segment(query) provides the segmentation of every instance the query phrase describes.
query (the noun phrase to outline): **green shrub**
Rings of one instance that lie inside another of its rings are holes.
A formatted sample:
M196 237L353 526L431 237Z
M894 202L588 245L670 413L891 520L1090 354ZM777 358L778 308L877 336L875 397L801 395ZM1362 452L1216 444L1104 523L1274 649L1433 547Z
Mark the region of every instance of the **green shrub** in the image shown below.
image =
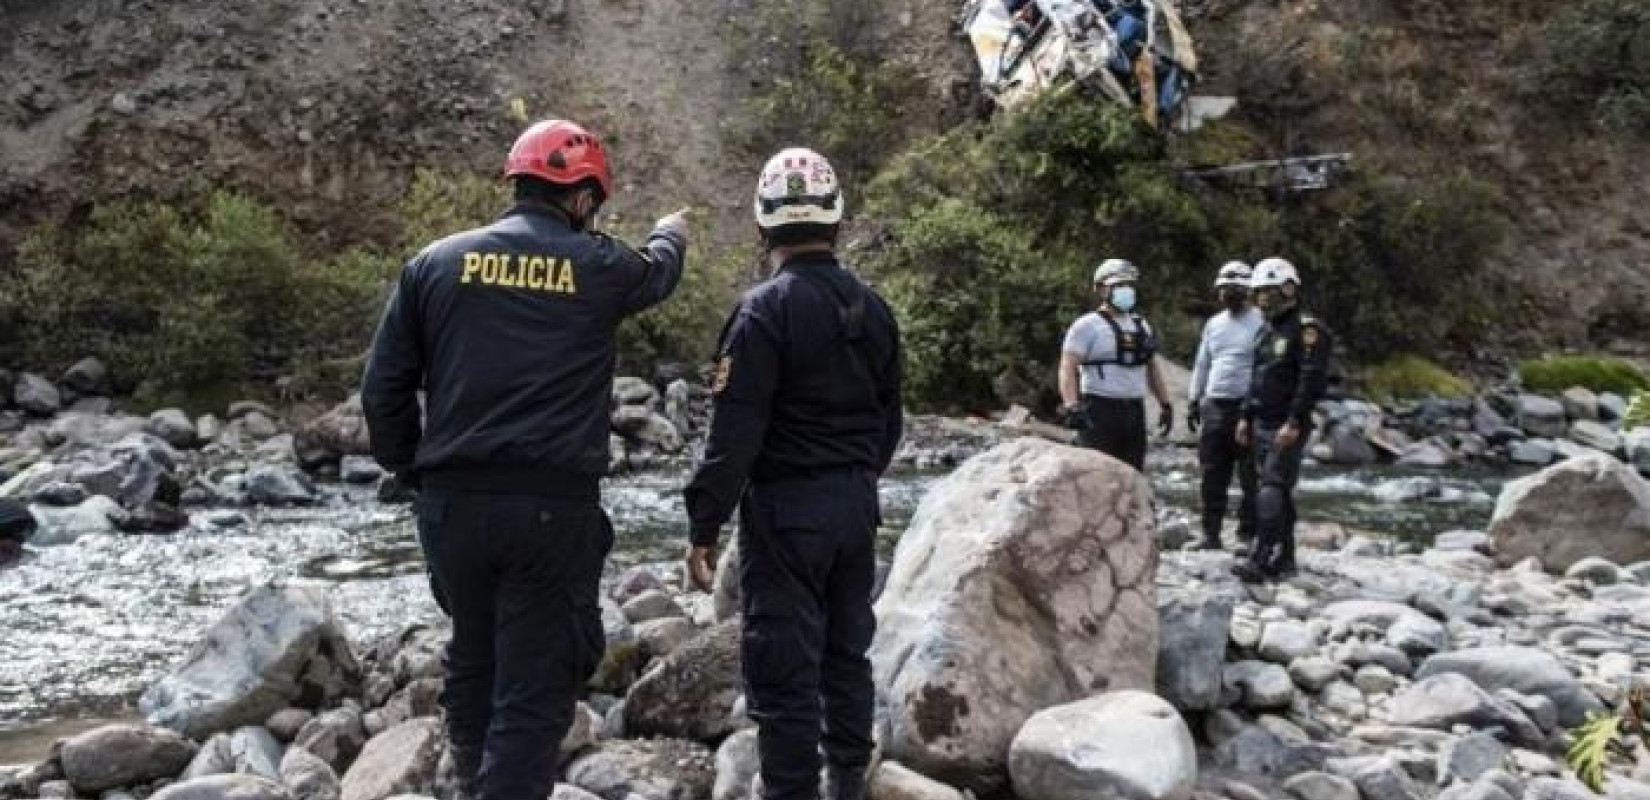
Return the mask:
M619 332L621 368L628 373L650 377L651 366L667 362L693 367L711 362L722 325L733 306L743 272L753 264L756 256L754 248L734 248L717 257L703 257L698 250L691 251L681 282L673 296L662 304L624 323Z
M1636 392L1650 389L1650 380L1635 366L1619 359L1577 356L1549 356L1538 359L1525 361L1519 365L1519 376L1524 389L1539 394L1558 394L1572 387L1581 386L1599 393L1607 391L1629 396Z
M1472 395L1474 387L1467 381L1454 375L1435 363L1416 355L1402 355L1366 370L1362 378L1362 384L1369 397L1379 402L1427 397L1466 398Z
M1650 132L1650 53L1643 44L1650 35L1650 6L1639 0L1584 0L1563 6L1539 29L1536 61L1526 90L1539 96L1542 102L1532 105L1548 115L1553 109L1579 110L1592 119L1629 137ZM1562 118L1570 116L1562 113L1551 116Z

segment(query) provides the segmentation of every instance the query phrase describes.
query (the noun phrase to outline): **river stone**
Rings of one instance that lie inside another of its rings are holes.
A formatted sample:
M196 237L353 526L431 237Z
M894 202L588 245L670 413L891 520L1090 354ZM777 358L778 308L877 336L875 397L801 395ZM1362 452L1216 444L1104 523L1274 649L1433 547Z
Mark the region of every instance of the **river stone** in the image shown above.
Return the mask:
M1290 620L1270 622L1265 626L1259 646L1258 651L1262 658L1275 663L1286 665L1298 659L1313 655L1317 650L1316 637L1311 629L1303 623Z
M415 792L429 785L434 780L441 738L440 722L437 718L427 717L408 721L386 731L368 742L341 781L341 800L384 800L398 794Z
M747 729L735 733L727 738L718 749L715 758L716 775L712 793L712 800L745 800L749 797L752 781L757 774L760 766L757 736L757 730Z
M1416 468L1441 468L1449 466L1454 460L1453 455L1444 447L1431 440L1411 444L1405 448L1398 461L1398 465Z
M598 796L570 784L557 783L552 791L549 800L603 800Z
M1565 432L1566 418L1564 407L1558 402L1544 397L1526 394L1519 397L1519 423L1523 430L1531 436L1553 438L1563 436Z
M1441 624L1403 603L1375 600L1348 600L1329 604L1319 617L1330 624L1330 638L1343 639L1361 629L1385 632L1388 644L1408 654L1414 655L1434 652L1447 648L1448 634Z
M1417 674L1418 679L1453 672L1462 674L1487 691L1505 688L1523 693L1545 696L1557 707L1559 723L1568 728L1584 722L1588 712L1602 710L1598 700L1553 656L1545 651L1527 647L1496 646L1466 649L1433 656L1423 663Z
M37 416L48 416L62 409L63 400L58 388L45 378L34 373L23 373L17 377L12 393L12 399L16 406L24 411Z
M1437 768L1440 784L1446 784L1453 781L1473 782L1489 771L1502 768L1507 760L1507 749L1492 735L1485 732L1477 732L1451 740L1439 751Z
M605 643L602 660L588 684L588 688L597 692L612 694L623 694L634 682L641 658L640 647L635 632L618 604L606 598L600 600L601 623L603 627Z
M1511 741L1529 746L1540 746L1544 739L1539 727L1529 720L1520 709L1504 699L1490 695L1462 674L1440 673L1423 678L1395 695L1389 709L1391 723L1399 725L1447 730L1458 724L1477 728L1501 728Z
M1367 694L1376 695L1389 693L1398 686L1399 681L1389 670L1382 666L1375 664L1368 664L1359 668L1354 675L1353 684L1361 691Z
M1538 777L1528 781L1522 800L1596 800L1597 796L1582 784L1570 778Z
M1587 556L1598 556L1620 565L1650 558L1650 485L1631 468L1609 456L1597 453L1568 461L1506 484L1497 502L1489 529L1499 561L1504 567L1530 557L1537 558L1546 569L1560 573Z
M1639 427L1624 434L1624 446L1628 460L1641 474L1650 475L1650 427Z
M365 456L347 455L342 457L339 468L339 479L353 485L376 485L384 476L384 471L372 458Z
M740 662L740 622L731 619L713 628L658 662L631 688L625 703L625 730L629 736L660 736L700 740L716 740L733 731L731 709L743 690Z
M192 447L197 442L197 432L195 426L184 411L175 408L155 411L149 417L144 427L145 431L165 441L173 447L184 448Z
M1293 661L1288 667L1289 676L1303 689L1310 692L1318 692L1335 680L1339 673L1339 667L1327 658L1319 655L1314 655Z
M235 762L230 750L230 735L226 733L217 733L208 738L200 747L193 759L177 780L184 781L212 775L235 773Z
M1569 435L1572 440L1584 446L1613 455L1622 449L1623 442L1621 436L1602 423L1582 419L1572 424Z
M294 744L320 757L336 770L344 770L352 763L365 745L368 737L365 729L362 712L353 707L345 707L323 712L305 724L296 737Z
M283 754L282 745L262 726L245 726L235 731L228 740L228 749L233 765L233 771L242 774L250 774L279 781L281 776L279 769Z
M1157 554L1149 485L1138 471L1097 452L1023 437L971 459L930 489L898 544L888 582L877 604L878 628L870 654L887 712L886 753L925 774L983 792L1000 787L1009 743L1033 712L1111 690L1151 687L1155 670L1158 622L1154 597Z
M1492 782L1482 780L1474 783L1461 783L1446 789L1437 796L1436 800L1518 800L1520 796L1507 793L1504 789Z
M870 800L964 800L964 795L953 787L940 783L913 771L894 761L882 761L875 771L870 782L869 795Z
M118 724L105 726L70 737L62 746L61 761L64 775L78 792L95 795L106 790L130 786L160 778L170 778L186 768L195 755L197 747L173 731L137 724Z
M1420 800L1423 796L1421 790L1395 759L1388 756L1330 759L1326 765L1329 772L1351 780L1358 789L1363 800Z
M619 376L614 379L611 395L613 403L620 406L642 406L650 408L658 402L658 392L652 384L642 378L626 376Z
M325 659L346 677L359 675L346 633L333 614L324 585L264 586L249 593L206 632L179 666L142 694L139 707L151 722L198 739L215 732L263 722L270 714L294 704L310 686L305 677L316 659ZM348 691L353 679L333 688ZM336 698L313 697L317 705Z
M671 654L683 645L699 635L699 629L687 618L665 618L634 625L635 635L641 646L643 658L662 658Z
M1223 664L1234 605L1233 597L1201 591L1184 591L1171 587L1159 587L1158 613L1160 641L1156 664L1156 687L1159 694L1178 708L1187 711L1211 710L1218 706L1221 697Z
M1082 797L1126 797L1147 800L1187 800L1197 779L1197 749L1184 722L1171 704L1152 694L1133 690L1107 693L1073 703L1046 709L1033 715L1012 742L1009 757L1009 770L1016 795L1024 800L1065 800Z
M1620 567L1606 559L1594 556L1581 559L1564 571L1565 577L1589 582L1599 586L1605 586L1619 583L1622 579L1622 571Z
M1361 720L1368 715L1368 702L1362 690L1355 686L1337 679L1326 686L1321 694L1320 701L1324 708L1336 713L1349 720Z
M1587 388L1579 386L1574 386L1564 391L1559 400L1567 416L1575 420L1595 420L1599 418L1599 399L1597 394Z
M1289 777L1282 786L1293 800L1360 800L1360 795L1355 785L1346 778L1322 772L1306 772Z
M245 475L247 497L250 502L261 505L288 506L313 504L316 500L315 489L308 477L294 467L285 464L255 464Z
M699 743L670 739L605 741L572 762L566 769L566 782L608 800L626 800L632 796L648 800L700 800L711 797L714 786L714 754Z
M319 757L299 747L292 747L287 750L279 766L279 774L282 782L297 800L341 800L341 782L333 768Z
M1516 464L1531 466L1546 466L1551 464L1557 456L1552 440L1540 439L1528 439L1513 442L1509 446L1509 459Z
M1229 664L1225 667L1223 681L1227 687L1237 690L1241 695L1244 706L1254 710L1285 708L1289 706L1295 695L1295 687L1288 673L1283 667L1273 664L1255 661L1244 661Z
M151 796L149 800L294 800L293 796L282 785L258 776L238 774L223 774L198 778L170 785Z
M29 509L37 521L37 528L29 543L38 547L69 544L85 536L112 535L119 533L118 525L130 517L114 500L102 495L92 495L77 505L65 509L32 504Z
M678 603L666 592L659 590L650 590L642 593L624 603L622 609L629 622L634 625L655 620L671 618L684 618L688 616Z
M263 724L278 741L285 743L292 743L306 724L314 717L314 713L305 709L293 708L288 708L277 712L269 717Z
M671 382L665 389L664 414L673 427L684 436L691 432L692 426L690 414L692 393L689 385L684 379L678 379Z

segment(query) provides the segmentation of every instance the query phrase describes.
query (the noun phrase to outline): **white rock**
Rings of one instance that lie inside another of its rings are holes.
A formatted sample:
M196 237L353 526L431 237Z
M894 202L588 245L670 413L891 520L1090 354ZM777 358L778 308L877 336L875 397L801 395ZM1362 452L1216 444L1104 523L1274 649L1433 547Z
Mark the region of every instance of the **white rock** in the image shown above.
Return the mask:
M1417 679L1453 672L1466 676L1480 687L1490 691L1507 688L1526 694L1544 695L1557 707L1559 724L1570 728L1584 721L1588 712L1601 710L1600 704L1558 660L1543 650L1525 647L1483 647L1438 654L1428 659L1417 673Z
M1081 797L1128 797L1146 800L1187 800L1197 779L1196 747L1180 715L1165 700L1144 692L1121 690L1033 714L1011 745L1009 768L1015 792L1022 800L1068 800Z
M1278 621L1269 623L1265 626L1259 646L1259 653L1262 658L1275 663L1287 665L1298 659L1310 656L1317 652L1317 643L1316 638L1309 627L1303 623L1292 621Z
M1586 581L1598 586L1615 585L1623 580L1623 570L1615 564L1605 559L1594 556L1581 559L1570 566L1564 573L1567 578Z
M1618 564L1650 559L1650 486L1633 469L1606 455L1597 453L1565 462L1507 484L1501 491L1489 529L1499 561L1505 566L1533 556L1548 570L1562 572L1587 556L1599 556Z
M1374 664L1370 664L1359 668L1354 676L1353 683L1362 691L1367 694L1376 695L1389 693L1398 686L1398 680L1387 668Z
M1311 656L1291 663L1288 668L1291 678L1303 689L1310 692L1319 692L1338 676L1340 670L1336 664L1323 656Z
M753 728L734 733L725 740L716 753L716 778L711 800L747 800L750 793L751 783L760 768L757 733Z
M869 789L869 800L964 800L964 795L956 789L928 778L893 761L883 761L873 774Z
M1397 725L1447 730L1456 725L1466 725L1476 728L1498 727L1504 729L1512 741L1538 747L1544 739L1539 728L1518 708L1505 700L1486 693L1465 676L1453 673L1442 673L1423 678L1394 696L1389 712L1391 721Z
M198 778L170 785L152 795L150 800L294 800L293 796L285 787L271 780L253 775L224 774Z
M434 780L441 739L440 721L428 716L404 722L370 740L341 780L341 800L386 800L397 795L417 791L430 784Z
M1287 671L1279 665L1253 661L1245 661L1227 665L1224 677L1225 684L1241 693L1242 701L1246 707L1257 710L1288 708L1295 695L1295 687Z

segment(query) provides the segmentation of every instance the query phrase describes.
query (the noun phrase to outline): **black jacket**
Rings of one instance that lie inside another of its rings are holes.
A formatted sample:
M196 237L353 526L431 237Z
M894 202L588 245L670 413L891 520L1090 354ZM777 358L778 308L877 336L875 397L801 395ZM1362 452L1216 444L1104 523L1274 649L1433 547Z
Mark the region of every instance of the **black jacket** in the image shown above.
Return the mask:
M781 266L774 276L746 294L724 327L713 386L713 417L702 460L684 493L694 544L711 545L739 502L747 482L763 482L845 468L859 468L880 473L891 463L903 431L901 395L902 355L897 324L887 304L827 253L799 255Z
M621 320L670 296L680 278L686 242L673 233L656 229L640 253L607 236L575 230L561 213L535 206L519 206L491 225L434 242L406 265L379 326L366 367L362 399L375 457L386 470L412 474L426 484L504 492L592 496L609 460L610 391L616 360L616 330ZM425 390L426 419L421 424L418 390Z
M1328 381L1328 366L1333 346L1331 334L1317 319L1292 308L1262 326L1257 335L1252 381L1244 407L1246 418L1268 427L1280 426L1291 420L1302 430L1311 426L1313 409L1324 396Z

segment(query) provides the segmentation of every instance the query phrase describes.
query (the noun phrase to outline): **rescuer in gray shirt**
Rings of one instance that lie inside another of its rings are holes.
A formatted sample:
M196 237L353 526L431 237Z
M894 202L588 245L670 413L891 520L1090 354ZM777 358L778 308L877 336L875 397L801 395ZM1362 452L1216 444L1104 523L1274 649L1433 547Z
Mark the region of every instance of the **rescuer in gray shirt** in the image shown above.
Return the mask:
M1252 376L1255 340L1264 320L1260 312L1248 304L1250 267L1241 261L1232 261L1220 268L1214 286L1225 309L1206 321L1198 349L1189 390L1188 428L1196 433L1201 428L1198 451L1200 461L1203 537L1199 546L1204 549L1222 549L1221 532L1228 505L1228 491L1235 466L1242 491L1237 536L1242 543L1252 540L1255 528L1256 471L1248 447L1237 442L1236 432Z

